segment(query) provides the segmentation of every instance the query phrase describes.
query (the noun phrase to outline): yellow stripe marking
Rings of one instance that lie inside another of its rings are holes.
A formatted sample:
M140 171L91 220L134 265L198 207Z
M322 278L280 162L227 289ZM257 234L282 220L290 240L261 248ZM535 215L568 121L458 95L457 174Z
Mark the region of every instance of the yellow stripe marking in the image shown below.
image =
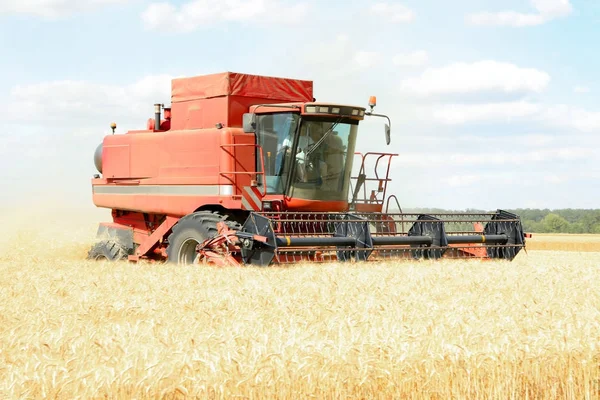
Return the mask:
M482 243L485 243L486 240L484 235L482 235Z
M291 244L291 238L288 236L286 236L287 245L290 246Z

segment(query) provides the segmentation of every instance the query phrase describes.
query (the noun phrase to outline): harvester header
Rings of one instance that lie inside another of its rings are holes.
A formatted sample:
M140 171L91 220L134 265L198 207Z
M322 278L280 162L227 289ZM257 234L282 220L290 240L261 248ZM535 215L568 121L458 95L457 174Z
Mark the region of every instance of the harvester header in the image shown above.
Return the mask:
M112 209L112 221L101 224L98 231L99 240L89 252L89 258L143 260L162 260L185 264L203 261L221 265L266 265L304 261L362 261L386 258L434 259L444 257L513 259L526 243L519 217L501 210L484 214L403 214L396 196L388 193L391 160L398 154L382 152L356 152L360 124L365 118L380 117L384 119L385 142L390 145L391 121L387 115L373 113L377 103L375 96L369 98L368 107L316 101L312 81L225 72L217 74L173 79L171 104L154 103L154 118L148 118L146 129L117 134L107 135L96 151L94 159L99 174L92 179L94 205ZM388 213L389 204L396 204L399 213Z

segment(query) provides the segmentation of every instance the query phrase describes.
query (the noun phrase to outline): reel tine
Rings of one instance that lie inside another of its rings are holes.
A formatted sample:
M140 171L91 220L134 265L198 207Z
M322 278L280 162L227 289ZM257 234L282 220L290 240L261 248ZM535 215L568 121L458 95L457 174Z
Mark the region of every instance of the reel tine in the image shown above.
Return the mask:
M316 262L329 261L357 261L391 259L483 258L498 258L512 260L524 245L524 235L519 217L498 209L497 213L448 213L444 214L376 213L318 213L304 212L252 213L244 227L244 231L266 237L267 241L253 250L241 248L245 262L267 265L272 262L285 263L304 261Z

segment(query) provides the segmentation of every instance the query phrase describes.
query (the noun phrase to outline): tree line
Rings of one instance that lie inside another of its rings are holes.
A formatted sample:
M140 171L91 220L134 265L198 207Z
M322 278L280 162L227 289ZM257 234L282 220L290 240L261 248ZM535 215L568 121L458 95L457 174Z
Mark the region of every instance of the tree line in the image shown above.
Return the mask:
M506 211L516 214L520 217L525 231L533 233L564 233L587 234L600 234L600 209L558 209L554 210L546 209L507 209ZM464 211L456 211L440 209L407 209L403 212L434 213L459 212ZM491 212L486 210L468 209L464 212L474 213L485 212Z
M546 233L579 233L600 234L600 210L588 209L565 209L551 210L545 209L541 210L537 209L519 209L510 211L520 216L525 230L529 232Z

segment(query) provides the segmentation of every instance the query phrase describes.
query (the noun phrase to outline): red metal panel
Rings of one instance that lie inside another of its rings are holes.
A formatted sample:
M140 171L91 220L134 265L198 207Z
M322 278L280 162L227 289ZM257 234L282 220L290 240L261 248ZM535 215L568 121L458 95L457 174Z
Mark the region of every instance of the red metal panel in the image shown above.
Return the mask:
M235 146L229 149L234 151L234 156L232 165L237 172L250 172L257 171L256 159L256 149L253 145L257 142L254 134L239 133L233 136ZM248 174L236 174L235 179L235 186L236 190L235 194L241 195L244 187L250 185L252 180L257 180L256 174L252 175ZM249 146L241 146L246 144Z
M103 176L111 178L126 178L130 177L130 148L129 144L121 142L123 144L111 144L110 138L115 136L106 136L110 140L105 140L103 148L102 158L103 170Z
M215 183L215 178L211 176L195 176L196 173L193 169L193 173L189 176L169 176L161 174L157 177L151 177L143 179L130 179L126 180L122 179L117 180L113 179L92 179L93 185L114 185L115 183L119 184L152 185L211 185Z
M126 135L130 145L130 159L131 167L129 176L135 178L143 178L157 176L159 171L159 164L157 160L159 157L159 153L163 139L162 135L157 137L155 133L142 133L134 135Z
M146 255L166 234L177 222L179 219L175 217L167 216L165 220L151 235L146 237L140 244L140 245L136 250L135 254L128 257L130 261L137 261L141 257Z
M171 125L171 130L201 129L210 128L214 128L217 123L225 124L223 126L229 126L228 121L228 97L218 97L207 99L195 99L185 102L173 103L171 109L172 114Z
M371 204L367 203L363 203L357 202L355 205L355 210L358 212L380 213L381 213L383 208L383 204L381 203L373 203Z
M157 145L160 145L160 156L158 160L148 160L154 163L158 162L160 170L160 177L212 177L208 181L214 184L218 184L219 166L220 162L218 149L222 138L230 136L232 132L213 129L204 131L171 131L164 133L156 133L152 135L161 135L163 140L157 141Z
M130 195L108 194L93 194L93 201L96 206L123 210L140 211L147 213L164 214L168 214L181 217L195 211L202 205L211 204L221 205L225 208L236 209L241 209L241 198L237 199L227 196L172 196L150 195Z
M242 128L242 122L243 114L249 112L252 106L259 104L281 104L282 100L253 97L235 96L231 95L226 97L219 97L207 99L197 99L185 102L175 103L172 106L172 117L170 128L172 130L201 129L205 129L214 128L218 122L225 127L233 127ZM277 112L287 111L278 107ZM263 110L259 107L259 111Z
M256 179L256 174L232 174L228 176L220 173L227 171L235 172L256 171L255 140L254 134L247 134L238 129L213 129L204 130L155 132L140 132L133 135L112 135L105 138L105 151L103 155L105 170L104 179L94 180L94 202L97 206L125 210L182 216L207 204L219 204L225 207L240 209L242 187ZM232 144L252 144L243 148L231 147L226 152L222 146Z
M140 132L133 135L113 135L105 137L103 154L104 178L129 178L138 180L140 184L148 183L160 184L156 178L167 178L185 180L179 183L200 184L218 184L222 181L219 176L221 159L220 146L222 142L229 142L231 137L236 131L224 129L213 129L201 131ZM176 182L165 182L164 184L175 184ZM144 179L153 179L146 183Z

